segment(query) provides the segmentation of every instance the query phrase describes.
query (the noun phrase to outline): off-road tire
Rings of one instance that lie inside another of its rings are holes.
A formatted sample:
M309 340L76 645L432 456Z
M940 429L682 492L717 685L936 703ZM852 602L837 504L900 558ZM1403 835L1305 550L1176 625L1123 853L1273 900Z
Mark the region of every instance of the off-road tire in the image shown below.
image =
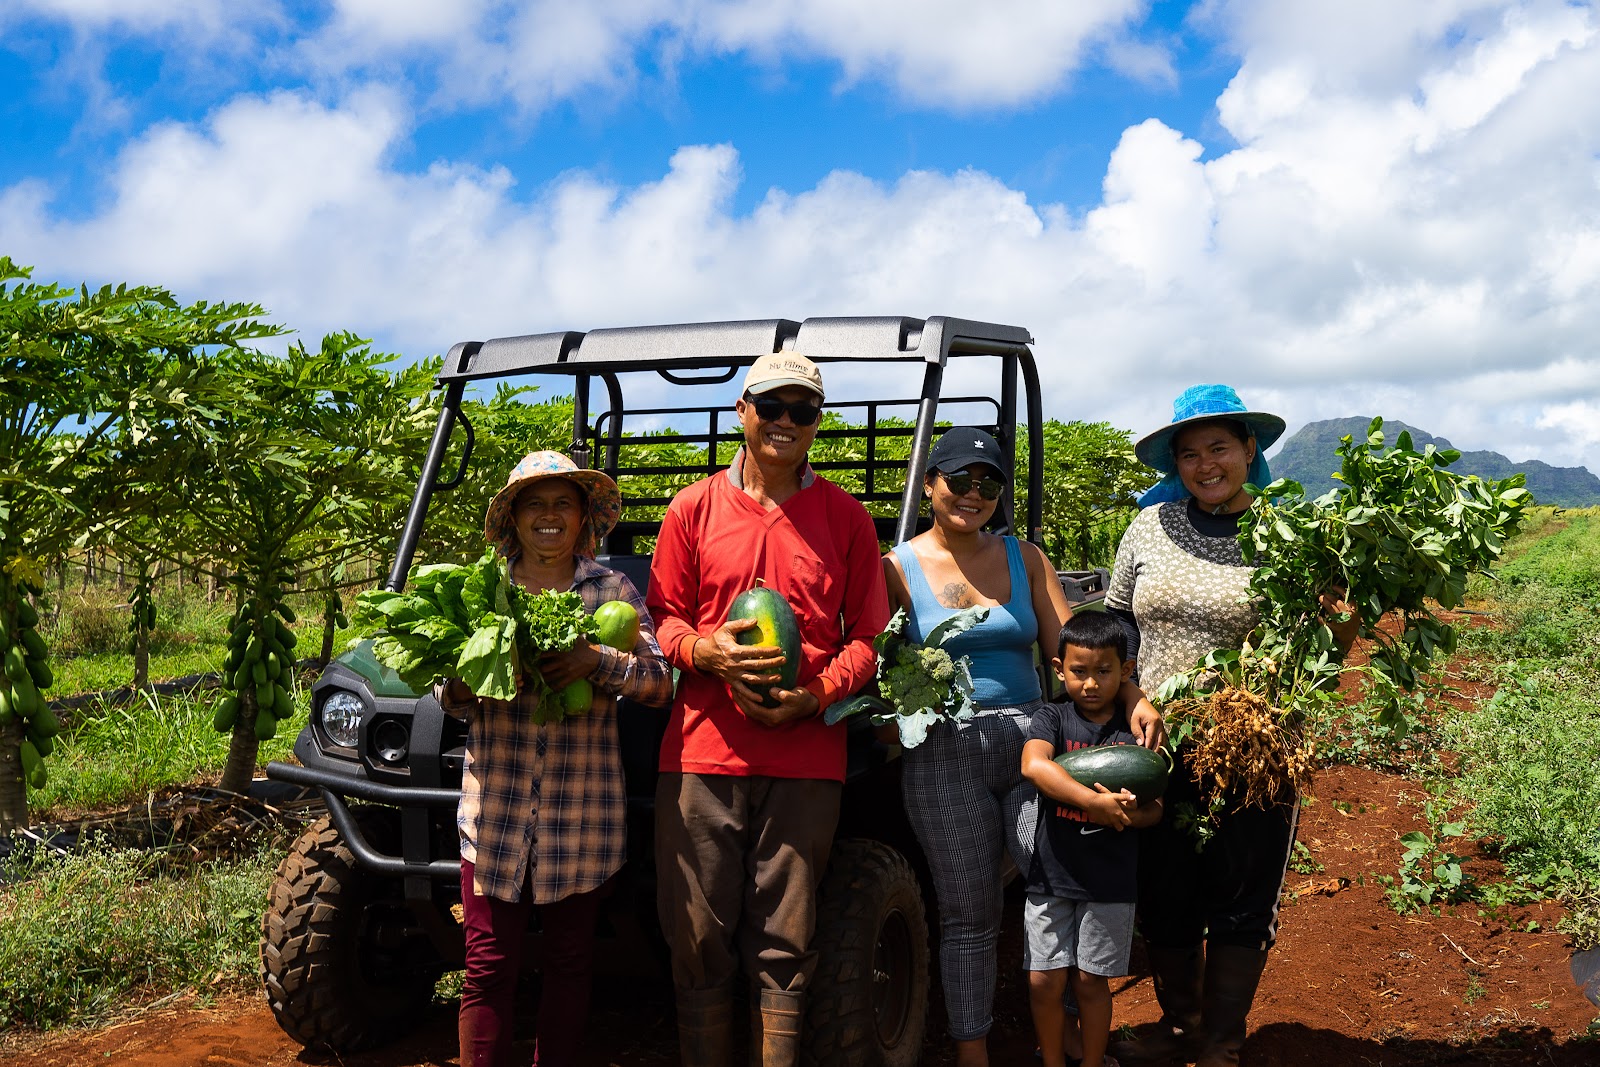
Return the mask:
M929 996L929 936L920 887L909 863L891 847L873 840L846 839L836 842L819 896L815 945L820 956L810 987L803 1054L806 1067L915 1067L921 1058Z
M303 832L277 870L262 923L261 962L269 1006L283 1031L305 1046L348 1053L399 1038L421 1020L443 966L434 969L415 959L400 959L379 946L378 923L404 923L399 881L365 873L326 815ZM397 837L397 811L370 807L354 813L364 835L376 848L387 849Z

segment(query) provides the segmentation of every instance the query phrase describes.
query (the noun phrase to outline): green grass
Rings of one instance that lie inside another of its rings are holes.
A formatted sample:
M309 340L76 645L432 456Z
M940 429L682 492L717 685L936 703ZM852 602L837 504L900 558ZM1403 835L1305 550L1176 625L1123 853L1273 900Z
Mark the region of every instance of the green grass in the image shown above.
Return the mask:
M217 777L226 759L229 737L214 731L210 719L222 691L212 688L189 695L159 696L148 692L132 703L118 705L97 704L76 709L47 762L50 780L43 790L31 791L29 801L33 820L44 821L73 812L122 806L152 790ZM258 763L286 758L309 712L309 690L298 691L296 715L280 723L277 736L259 746Z
M45 854L35 859L11 861L0 894L0 1028L94 1025L113 1018L131 997L243 987L256 981L259 925L266 889L282 849L271 847L247 858L164 872L160 856L141 852L95 848L63 859Z
M1524 534L1508 551L1498 587L1489 588L1496 625L1474 628L1463 635L1462 651L1474 661L1476 676L1499 684L1494 697L1475 709L1441 716L1439 744L1458 755L1454 771L1438 782L1464 811L1467 828L1496 851L1512 881L1531 895L1561 897L1570 910L1563 928L1580 948L1600 942L1600 764L1600 637L1596 607L1600 602L1600 509L1560 512L1532 534Z

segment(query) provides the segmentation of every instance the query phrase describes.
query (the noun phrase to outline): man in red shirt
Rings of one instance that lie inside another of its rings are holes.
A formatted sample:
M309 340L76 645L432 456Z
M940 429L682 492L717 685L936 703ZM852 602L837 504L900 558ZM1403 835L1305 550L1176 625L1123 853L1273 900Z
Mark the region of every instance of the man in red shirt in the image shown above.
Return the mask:
M647 601L664 652L681 674L662 750L656 804L658 907L672 955L683 1063L691 1067L726 1067L731 1061L731 983L741 964L752 986L752 1054L769 1067L796 1065L805 988L814 966L815 897L837 822L846 758L846 729L822 722L822 710L865 685L875 670L873 639L887 623L889 612L875 529L862 504L812 471L807 460L824 397L820 372L808 358L787 352L762 357L749 369L737 407L745 438L730 467L680 491L667 511L654 554ZM785 597L797 617L802 646L797 688L787 691L774 686L782 656L770 647L738 645L737 635L755 623L726 621L733 599L759 582Z

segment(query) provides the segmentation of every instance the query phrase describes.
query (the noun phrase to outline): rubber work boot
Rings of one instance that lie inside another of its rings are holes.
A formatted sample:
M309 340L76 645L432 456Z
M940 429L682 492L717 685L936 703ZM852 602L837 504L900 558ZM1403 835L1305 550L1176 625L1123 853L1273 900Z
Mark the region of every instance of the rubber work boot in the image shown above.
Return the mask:
M1202 1031L1205 1041L1196 1067L1230 1067L1238 1064L1247 1031L1246 1023L1267 957L1267 950L1253 947L1211 944L1207 949L1202 1012Z
M1205 977L1205 956L1201 945L1175 947L1145 945L1156 995L1163 1014L1153 1031L1138 1038L1114 1042L1108 1050L1117 1060L1144 1061L1167 1060L1189 1062L1198 1054L1202 1011L1202 994Z
M681 1061L684 1067L732 1067L732 1015L731 992L727 985L709 989L687 990L678 988L676 996Z
M758 1046L755 1033L752 1033L752 1067L798 1067L800 1056L800 1043L804 1006L804 993L762 989L759 994L760 1040Z

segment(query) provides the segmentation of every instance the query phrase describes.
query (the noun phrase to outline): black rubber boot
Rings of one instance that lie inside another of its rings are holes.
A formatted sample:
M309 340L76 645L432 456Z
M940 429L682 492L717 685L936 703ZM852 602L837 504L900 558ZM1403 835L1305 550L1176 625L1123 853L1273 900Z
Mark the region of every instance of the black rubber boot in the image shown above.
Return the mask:
M801 1029L804 1010L804 993L762 989L759 993L759 1013L752 1012L752 1026L759 1024L759 1031L752 1031L752 1067L799 1067Z
M1199 1051L1203 986L1206 975L1205 956L1201 944L1173 948L1146 944L1146 953L1158 1002L1162 1009L1162 1017L1152 1031L1137 1038L1113 1043L1109 1051L1117 1060L1144 1061L1192 1061Z
M1207 946L1202 1009L1202 1031L1205 1041L1196 1067L1230 1067L1238 1064L1247 1031L1247 1020L1268 954L1267 950L1244 946L1211 944Z
M731 990L724 985L710 989L692 990L677 989L676 998L681 1062L686 1067L732 1067L732 1015Z

